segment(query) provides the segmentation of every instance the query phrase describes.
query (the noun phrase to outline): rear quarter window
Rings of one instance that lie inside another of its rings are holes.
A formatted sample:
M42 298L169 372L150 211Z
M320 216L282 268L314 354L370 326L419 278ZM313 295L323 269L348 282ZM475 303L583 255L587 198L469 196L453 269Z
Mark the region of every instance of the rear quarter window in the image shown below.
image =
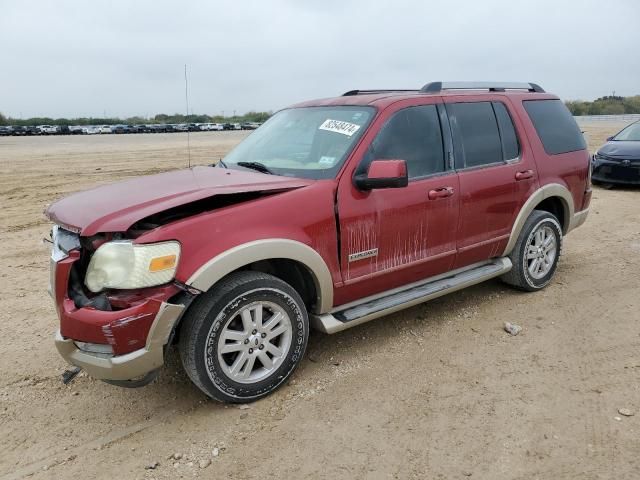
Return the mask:
M547 154L553 155L586 149L586 145L583 136L570 112L560 100L526 100L522 103L533 124Z

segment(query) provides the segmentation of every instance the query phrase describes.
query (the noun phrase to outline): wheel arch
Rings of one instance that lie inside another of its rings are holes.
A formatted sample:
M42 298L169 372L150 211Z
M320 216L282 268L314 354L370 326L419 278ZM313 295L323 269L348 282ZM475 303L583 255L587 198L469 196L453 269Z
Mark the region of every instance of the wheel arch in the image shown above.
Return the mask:
M333 305L333 283L330 271L325 262L318 252L309 246L300 242L288 239L264 239L250 242L236 246L210 259L191 275L185 283L202 291L207 291L218 282L232 272L244 269L259 271L272 274L293 285L295 289L302 288L307 289L306 294L315 296L313 313L323 313L329 311ZM306 297L304 291L299 291L302 297ZM310 288L309 279L314 285Z
M507 245L503 253L503 256L509 255L514 247L527 219L533 211L537 209L546 211L555 215L558 219L562 228L563 235L568 233L571 229L571 225L575 212L574 202L571 193L565 186L558 184L547 184L535 191L527 200L519 212L513 225Z

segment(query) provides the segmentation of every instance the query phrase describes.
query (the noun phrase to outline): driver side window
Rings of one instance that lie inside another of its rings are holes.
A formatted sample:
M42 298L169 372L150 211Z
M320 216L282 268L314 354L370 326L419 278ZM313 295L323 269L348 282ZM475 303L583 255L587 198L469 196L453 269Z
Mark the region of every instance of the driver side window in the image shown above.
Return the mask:
M445 171L445 160L442 136L438 113L435 104L413 107L409 107L397 112L387 121L371 144L363 163L359 170L365 170L371 161L385 159L397 159L406 161L409 179L418 178Z

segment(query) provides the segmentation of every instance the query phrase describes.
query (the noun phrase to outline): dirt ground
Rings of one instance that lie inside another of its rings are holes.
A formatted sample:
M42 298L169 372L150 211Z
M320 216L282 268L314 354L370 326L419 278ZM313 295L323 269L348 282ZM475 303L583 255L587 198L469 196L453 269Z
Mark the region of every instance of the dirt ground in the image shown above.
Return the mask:
M568 236L554 283L535 295L516 292L494 280L332 336L312 332L307 355L291 381L273 395L244 409L209 401L185 377L173 351L158 381L142 389L126 390L81 376L65 387L59 379L66 366L55 350L52 337L58 323L47 291L49 252L41 241L51 228L41 214L45 205L66 194L101 183L186 166L186 134L163 135L0 138L0 366L0 478L168 479L173 478L310 478L523 479L640 479L640 189L594 189L591 213L585 225ZM192 165L211 163L244 137L244 132L203 132L190 135ZM586 124L592 151L621 125ZM506 320L523 326L522 334L512 338L501 329ZM620 415L619 408L632 409L634 416ZM178 460L169 457L175 453L184 455ZM156 469L144 469L157 461Z

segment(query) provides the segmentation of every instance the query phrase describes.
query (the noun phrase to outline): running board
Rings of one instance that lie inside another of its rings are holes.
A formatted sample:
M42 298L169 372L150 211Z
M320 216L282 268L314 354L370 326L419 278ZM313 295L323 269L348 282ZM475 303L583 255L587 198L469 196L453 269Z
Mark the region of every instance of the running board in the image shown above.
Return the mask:
M359 303L354 303L338 307L330 313L310 316L311 323L314 328L328 334L332 334L395 312L427 301L507 273L513 267L509 258L501 258L460 269L403 287L370 297Z

